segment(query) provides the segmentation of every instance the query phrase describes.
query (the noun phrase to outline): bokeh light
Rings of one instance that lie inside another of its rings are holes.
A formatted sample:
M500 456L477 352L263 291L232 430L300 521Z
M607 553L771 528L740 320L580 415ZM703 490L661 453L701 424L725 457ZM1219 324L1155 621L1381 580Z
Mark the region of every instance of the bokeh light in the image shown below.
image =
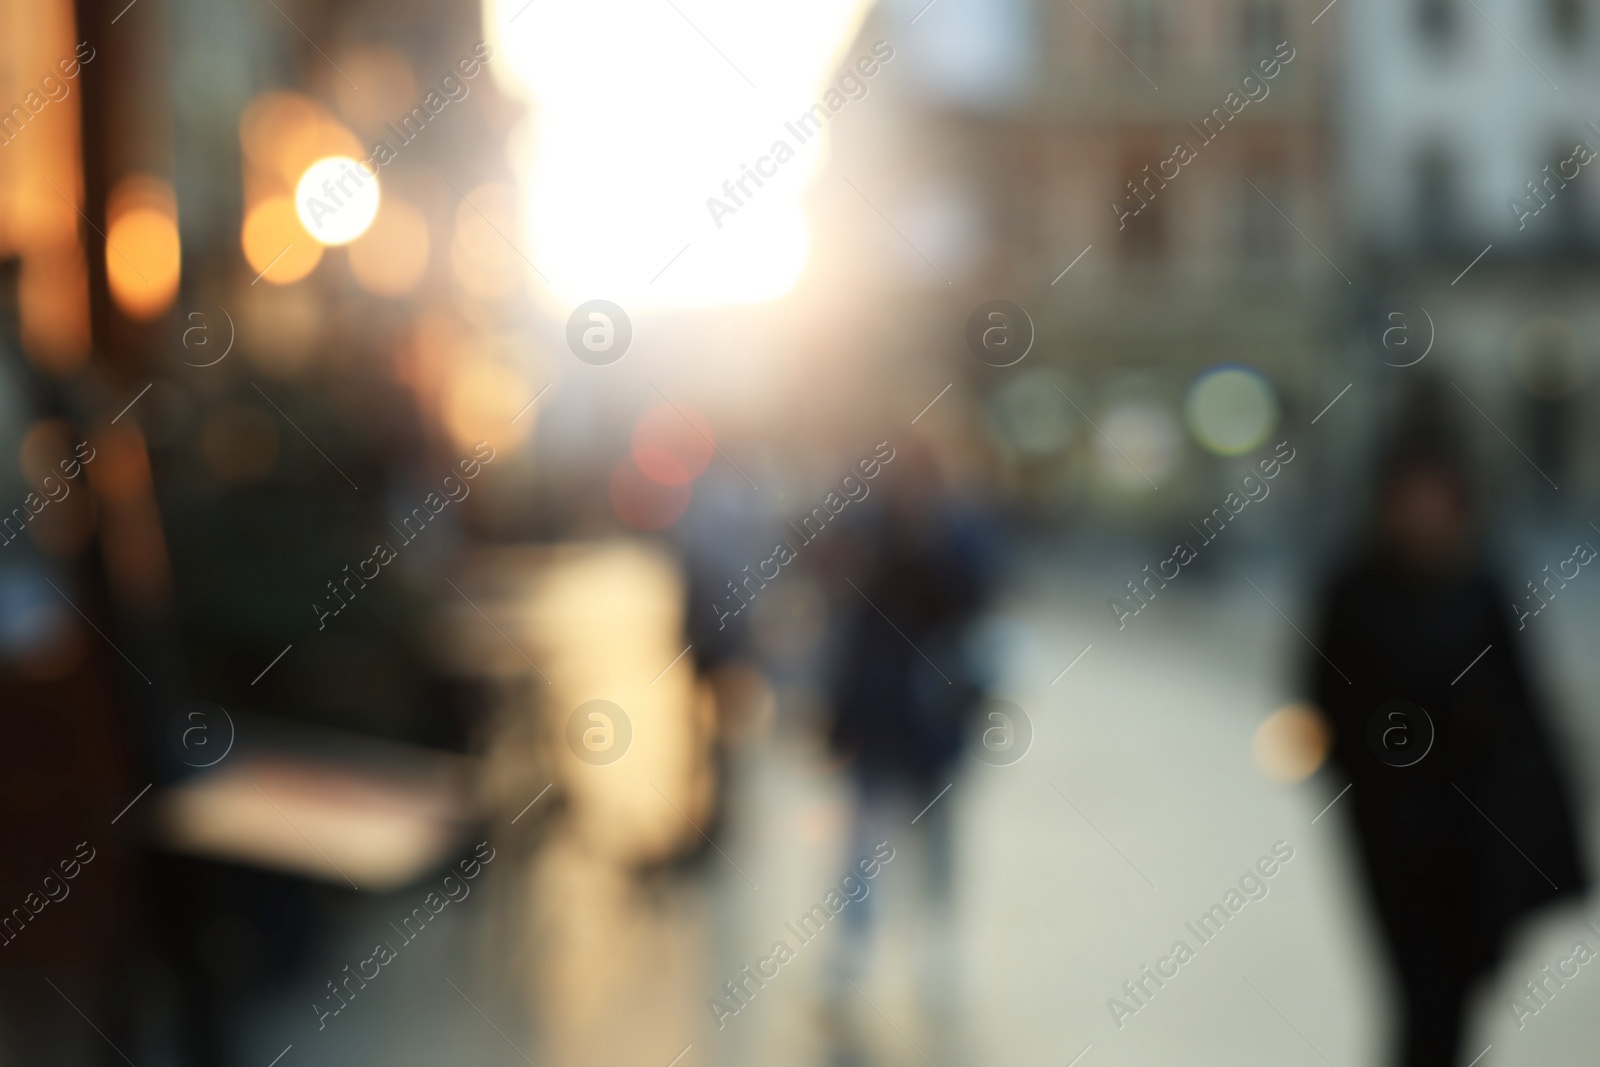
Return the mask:
M988 425L995 436L1014 451L1026 456L1046 456L1061 451L1071 439L1077 419L1067 400L1055 386L1055 372L1048 368L1034 368L1009 379L991 398L988 409Z
M365 233L377 216L380 204L380 191L376 175L367 171L359 161L346 156L328 156L313 163L300 178L295 191L295 207L302 226L318 241L327 245L342 245L350 243Z
M1181 461L1183 449L1181 431L1171 413L1154 401L1130 400L1115 404L1099 421L1101 431L1094 438L1097 466L1106 481L1122 490L1149 490L1152 482L1159 485L1162 479L1173 472Z
M292 189L309 166L320 159L331 156L359 157L365 155L359 140L316 101L296 93L273 91L257 96L240 118L240 136L246 160L247 197L253 202L249 187L254 182L271 181L270 193L285 193Z
M609 496L615 514L623 523L635 529L646 531L662 530L676 522L688 508L693 491L688 484L678 486L665 485L646 476L629 456L618 462L613 469L609 481Z
M275 91L258 96L241 115L240 135L247 162L257 167L276 169L282 162L299 161L282 177L291 182L314 157L321 109L313 100L295 93Z
M713 455L714 438L709 422L698 412L682 405L661 404L645 410L633 429L631 453L634 464L645 477L663 486L686 486L706 470Z
M1331 743L1331 736L1326 722L1316 709L1305 705L1293 704L1279 709L1266 718L1257 729L1253 737L1252 752L1256 767L1267 777L1277 782L1294 783L1304 780L1319 768L1327 756Z
M303 229L293 203L288 197L273 197L255 206L247 215L242 228L241 240L244 253L251 268L263 280L276 285L287 285L300 280L313 271L322 258L324 248Z
M371 228L349 245L349 262L352 273L362 287L376 296L399 297L412 291L427 271L430 246L428 225L425 216L407 203L391 196L384 198Z
M135 320L151 320L167 309L178 292L181 269L181 255L174 194L168 183L146 175L134 175L121 181L108 198L105 257L109 289L119 309Z
M1207 450L1217 455L1234 456L1248 452L1263 443L1278 424L1279 408L1274 390L1266 377L1251 367L1227 366L1207 370L1192 383L1184 402L1185 420L1194 439Z
M488 440L497 447L503 447L521 440L532 428L536 417L533 409L519 415L535 393L522 376L503 364L484 358L472 358L470 362L456 370L448 384L444 405L444 421L457 446L464 449L479 441Z

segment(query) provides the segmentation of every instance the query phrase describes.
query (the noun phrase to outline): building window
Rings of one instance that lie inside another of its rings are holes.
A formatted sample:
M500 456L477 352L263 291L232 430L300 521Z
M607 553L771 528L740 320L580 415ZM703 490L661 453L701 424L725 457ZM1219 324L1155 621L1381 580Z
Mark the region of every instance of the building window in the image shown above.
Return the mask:
M1416 0L1418 24L1423 38L1429 43L1437 46L1449 43L1454 37L1458 28L1458 20L1459 14L1457 0Z
M1442 145L1430 145L1419 153L1414 162L1414 203L1417 235L1420 243L1425 249L1446 250L1456 243L1456 226L1458 221L1456 176L1451 155Z
M1285 39L1283 9L1280 0L1245 0L1242 12L1241 41L1247 61L1270 56L1276 45Z
M1559 43L1571 47L1578 44L1585 28L1585 6L1583 0L1544 0L1553 38Z

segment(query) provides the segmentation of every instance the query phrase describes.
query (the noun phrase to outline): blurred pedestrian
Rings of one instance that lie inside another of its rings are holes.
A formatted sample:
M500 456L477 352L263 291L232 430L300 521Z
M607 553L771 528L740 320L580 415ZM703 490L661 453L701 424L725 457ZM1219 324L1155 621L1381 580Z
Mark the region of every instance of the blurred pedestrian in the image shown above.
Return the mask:
M941 794L955 781L955 767L982 695L985 664L975 661L976 626L989 594L987 537L982 523L945 491L935 457L920 445L904 445L875 492L882 494L832 559L848 562L839 585L844 617L837 631L831 686L830 746L854 783L855 807L847 864L869 855L877 842L920 844L920 892L930 912L914 969L921 1007L934 1028L950 1028L959 1007L952 915L952 801ZM846 983L860 981L883 894L904 883L905 872L896 869L870 898L848 908L834 991L839 998L855 997Z
M1438 393L1423 391L1412 399L1382 466L1373 535L1326 591L1313 670L1315 696L1334 728L1333 761L1354 784L1346 804L1356 827L1364 879L1403 992L1401 1040L1395 1062L1406 1067L1457 1066L1467 997L1497 963L1514 923L1555 899L1584 891L1586 878L1577 848L1571 807L1545 722L1545 710L1511 621L1513 600L1489 573L1476 537L1473 497L1463 449L1443 416Z

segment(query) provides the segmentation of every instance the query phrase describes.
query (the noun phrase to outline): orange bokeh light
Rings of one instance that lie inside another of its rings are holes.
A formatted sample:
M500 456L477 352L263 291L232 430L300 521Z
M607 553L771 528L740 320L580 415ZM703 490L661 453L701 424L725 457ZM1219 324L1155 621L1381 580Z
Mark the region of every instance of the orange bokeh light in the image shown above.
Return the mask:
M646 410L637 421L632 435L631 458L641 474L662 486L686 486L706 470L714 451L714 437L709 423L696 411L681 405L661 404Z
M250 210L243 224L241 239L244 254L252 269L265 281L278 285L288 285L305 277L317 266L323 256L323 247L302 227L291 199L285 195L264 200Z
M1259 770L1271 780L1288 783L1299 782L1310 776L1326 760L1332 740L1327 723L1317 709L1308 705L1292 704L1277 710L1260 724L1253 738L1252 749L1255 762Z
M470 362L452 369L444 400L443 417L446 426L459 447L466 448L478 441L487 440L497 447L509 447L522 440L533 427L531 412L518 420L518 415L534 392L520 375L505 365L484 358L473 358Z
M181 251L175 197L168 182L146 175L132 175L118 183L107 199L106 268L111 295L121 311L139 321L153 319L168 308L178 292L181 270Z
M240 135L249 171L258 177L271 176L282 191L292 190L297 180L314 161L330 155L340 155L363 159L367 154L356 137L315 100L294 93L272 90L255 98L240 118Z
M170 305L178 290L180 271L180 244L176 221L161 213L147 209L139 209L125 214L108 225L106 253L108 282L113 297L120 308L133 319L146 320L156 317Z

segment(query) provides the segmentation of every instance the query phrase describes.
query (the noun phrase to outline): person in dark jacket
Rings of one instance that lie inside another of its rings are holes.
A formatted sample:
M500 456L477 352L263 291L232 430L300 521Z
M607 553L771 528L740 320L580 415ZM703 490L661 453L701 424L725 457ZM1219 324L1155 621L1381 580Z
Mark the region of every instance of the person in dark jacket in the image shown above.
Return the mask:
M921 1009L949 1063L959 999L951 920L953 873L953 799L943 794L957 779L957 767L989 679L977 627L989 597L992 550L986 523L946 492L932 451L914 442L905 444L877 490L882 496L829 566L842 602L831 677L830 747L855 785L855 810L847 863L854 865L882 842L906 856L872 888L871 896L849 906L835 976L835 995L849 1002L858 995L847 986L862 978L874 912L899 898L899 888L918 883L930 916L915 970ZM855 1063L854 1035L835 1035L845 1047L835 1051L834 1063Z
M848 760L860 791L865 797L901 790L918 797L946 786L982 692L982 665L973 662L971 629L987 601L989 549L983 527L974 513L964 511L944 492L936 459L924 445L908 445L886 484L881 507L856 535L853 573L840 593L845 607L834 659L830 744L836 754Z
M1410 1067L1458 1067L1465 1004L1471 989L1495 967L1513 924L1544 904L1587 888L1570 804L1535 685L1522 653L1513 600L1489 573L1475 545L1472 495L1461 451L1434 408L1425 404L1408 416L1383 468L1375 543L1333 581L1325 596L1313 688L1334 729L1333 762L1353 783L1348 804L1358 838L1364 879L1404 993L1402 1035L1397 1063Z

